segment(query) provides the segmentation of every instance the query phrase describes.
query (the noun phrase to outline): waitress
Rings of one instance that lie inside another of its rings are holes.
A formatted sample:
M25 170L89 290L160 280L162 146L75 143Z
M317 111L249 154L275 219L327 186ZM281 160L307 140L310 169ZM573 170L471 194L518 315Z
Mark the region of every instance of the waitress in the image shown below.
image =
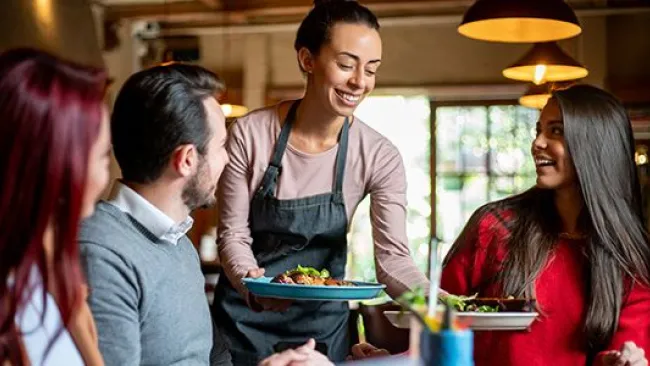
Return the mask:
M394 297L409 289L426 284L428 280L416 267L409 253L406 234L406 184L403 162L398 151L387 139L353 116L356 107L374 89L376 72L381 62L382 47L377 18L370 10L354 1L317 2L299 27L294 45L300 69L306 75L307 83L303 99L253 111L233 124L227 148L231 161L222 175L219 200L220 204L219 252L225 275L220 278L215 295L214 315L216 325L229 344L234 365L256 365L263 357L314 338L318 349L335 362L343 361L349 353L348 320L349 309L346 302L288 301L251 296L240 282L245 277L274 276L298 265L329 269L334 278L344 278L347 254L346 236L353 211L368 193L371 197L371 214L378 282L386 284L388 294Z

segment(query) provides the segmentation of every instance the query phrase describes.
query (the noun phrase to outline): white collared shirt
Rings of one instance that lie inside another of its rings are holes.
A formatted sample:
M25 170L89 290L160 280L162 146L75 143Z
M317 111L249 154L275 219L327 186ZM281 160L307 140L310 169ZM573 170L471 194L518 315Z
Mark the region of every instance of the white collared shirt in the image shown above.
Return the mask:
M119 181L116 181L112 189L108 203L112 204L122 211L130 215L148 230L155 236L160 239L176 245L181 238L190 230L193 224L193 220L189 215L184 221L177 223L163 212L152 204L147 200L132 189Z

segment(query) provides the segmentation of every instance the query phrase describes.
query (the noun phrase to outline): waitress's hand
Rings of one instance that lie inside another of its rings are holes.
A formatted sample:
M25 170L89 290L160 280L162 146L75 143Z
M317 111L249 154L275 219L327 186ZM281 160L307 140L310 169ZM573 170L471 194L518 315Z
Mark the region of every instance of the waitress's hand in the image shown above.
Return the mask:
M387 350L378 348L370 344L366 343L360 343L353 346L351 350L351 354L348 358L348 360L360 360L369 358L384 357L391 355Z
M334 366L332 362L327 357L315 350L315 341L311 338L306 344L295 349L289 349L282 352L274 354L263 360L258 366Z
M607 351L602 358L604 366L648 366L648 361L645 356L645 351L637 346L634 342L625 342L619 351Z
M260 297L250 294L249 295L249 304L251 308L255 311L272 311L281 312L285 311L289 308L292 303L292 300L279 299ZM263 276L266 271L262 268L256 268L248 271L246 277L253 278L258 278Z

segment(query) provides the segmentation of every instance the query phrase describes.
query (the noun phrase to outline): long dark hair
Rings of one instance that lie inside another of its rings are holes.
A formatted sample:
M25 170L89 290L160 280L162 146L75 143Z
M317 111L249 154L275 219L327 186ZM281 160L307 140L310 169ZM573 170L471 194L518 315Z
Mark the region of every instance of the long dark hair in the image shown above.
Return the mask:
M621 309L627 292L635 282L650 284L650 249L648 235L643 223L641 192L634 157L634 141L630 121L622 104L610 94L593 86L579 85L567 89L554 92L553 97L557 102L563 116L566 147L573 161L584 205L577 225L587 234L585 254L589 264L586 274L589 280L587 308L584 327L590 353L600 350L608 344L617 328ZM478 223L487 213L499 218L508 233L506 238L507 252L502 269L495 278L485 280L500 283L504 295L533 297L535 281L549 259L561 230L559 217L554 204L553 191L533 188L521 194L485 205L475 212L456 242L447 258L451 258L460 246L476 241Z
M0 364L6 360L13 365L22 365L21 334L15 327L16 315L25 308L33 290L30 277L35 267L42 280L42 294L36 294L45 298L47 290L55 292L58 307L65 325L69 323L73 313L83 300L81 291L82 277L78 256L77 234L86 182L89 152L99 133L106 76L103 71L71 64L39 51L19 49L0 54L0 274ZM43 241L45 232L50 224L54 225L52 262L48 264ZM61 328L48 347L52 345Z

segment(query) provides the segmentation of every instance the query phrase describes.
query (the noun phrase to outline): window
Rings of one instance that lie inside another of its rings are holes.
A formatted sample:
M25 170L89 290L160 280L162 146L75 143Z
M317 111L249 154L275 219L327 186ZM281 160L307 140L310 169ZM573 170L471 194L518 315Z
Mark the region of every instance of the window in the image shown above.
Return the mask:
M420 269L425 272L427 263L428 244L430 236L431 196L430 151L430 102L427 96L404 97L400 96L370 96L357 109L355 115L367 124L389 139L398 149L404 161L408 183L407 194L408 205L407 210L407 229L410 251ZM355 213L348 238L349 248L347 277L354 280L375 281L374 251L369 213L369 196L360 203Z
M366 123L388 138L400 151L405 165L408 185L407 230L410 251L417 266L426 274L431 233L431 206L435 203L435 235L443 240L443 252L447 251L473 212L482 204L521 192L535 184L535 170L530 151L539 111L515 105L497 105L439 106L435 108L435 171L431 171L431 102L427 96L374 96L366 99L358 108L355 114ZM374 253L371 224L369 217L369 198L365 198L357 208L348 237L349 247L347 277L354 280L375 281ZM435 202L431 202L431 176L435 176Z
M534 164L530 154L531 143L535 135L535 126L539 111L515 105L494 105L492 106L440 106L435 109L436 137L436 236L443 240L445 253L458 235L473 212L483 204L521 192L534 185L536 177Z

